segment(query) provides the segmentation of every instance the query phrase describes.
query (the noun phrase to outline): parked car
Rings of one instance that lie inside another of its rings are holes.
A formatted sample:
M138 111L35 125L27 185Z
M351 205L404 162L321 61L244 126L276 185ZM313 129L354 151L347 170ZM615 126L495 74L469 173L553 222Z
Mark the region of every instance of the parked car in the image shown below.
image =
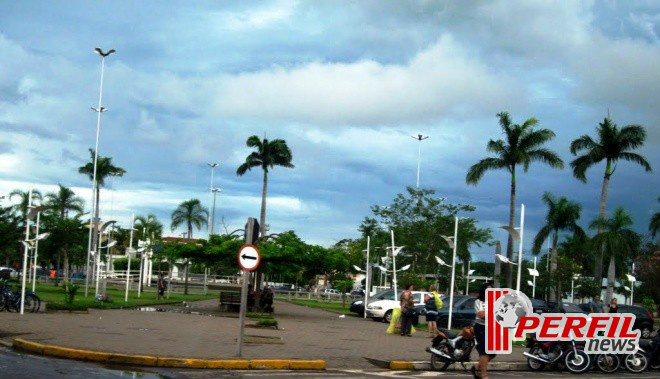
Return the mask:
M452 328L472 325L476 317L476 313L474 310L474 305L476 298L471 297L464 295L454 295L453 301L452 322ZM448 324L449 308L449 296L443 296L442 299L444 304L443 308L438 311L437 322L438 327L446 328Z
M568 302L562 302L560 303L554 303L553 302L554 306L551 311L553 313L579 313L586 314L589 312L585 312L581 307L576 304Z
M355 313L360 316L364 316L364 299L359 299L352 302L349 309L351 313ZM393 299L393 290L385 290L379 292L375 294L371 297L369 297L368 302L369 304L376 301L391 297Z
M335 289L325 289L320 293L321 297L339 297L343 294L341 292Z
M633 329L640 330L641 334L640 333L641 338L650 338L651 332L653 331L654 323L654 318L651 312L644 308L639 306L631 305L619 305L619 313L631 313L636 316L635 321L633 325Z
M390 323L393 309L400 306L399 301L394 300L394 291L390 291L385 294L379 296L377 300L372 303L370 302L367 306L367 317L369 317L376 321L380 321L380 320ZM417 319L421 310L424 306L423 300L424 296L428 292L420 291L412 291L413 295L416 312L414 324L417 324ZM397 298L398 300L400 297L400 292Z
M0 267L0 279L9 280L14 270L10 268L4 267Z
M550 308L551 309L548 305L544 300L532 298L531 301L534 312L534 313L541 314L550 312Z

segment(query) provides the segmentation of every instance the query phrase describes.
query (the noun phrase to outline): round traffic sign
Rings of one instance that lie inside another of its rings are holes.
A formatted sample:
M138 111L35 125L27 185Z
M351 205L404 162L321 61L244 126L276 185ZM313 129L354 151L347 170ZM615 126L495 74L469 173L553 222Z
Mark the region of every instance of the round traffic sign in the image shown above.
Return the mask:
M254 271L259 266L261 258L258 249L253 245L249 244L245 244L239 249L238 256L238 262L240 267L244 270L250 271Z

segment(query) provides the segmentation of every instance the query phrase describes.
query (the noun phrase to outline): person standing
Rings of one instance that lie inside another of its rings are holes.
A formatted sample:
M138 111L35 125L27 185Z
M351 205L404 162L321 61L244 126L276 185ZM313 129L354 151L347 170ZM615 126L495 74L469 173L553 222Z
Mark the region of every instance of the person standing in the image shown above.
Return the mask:
M618 313L618 302L616 298L612 298L609 306L609 310L608 313Z
M415 311L414 304L414 298L412 292L413 287L412 284L408 284L404 287L405 289L401 295L400 303L401 311L401 335L412 337L411 329Z
M437 322L438 310L443 308L443 303L438 293L435 285L431 285L429 289L430 293L425 295L425 301L426 319L428 326L428 338L434 338L437 334Z
M590 312L593 313L602 313L603 311L603 303L599 295L596 295L590 303L589 305L590 307Z
M479 362L470 369L475 379L489 379L487 370L489 362L495 357L495 355L487 354L485 349L486 345L485 320L486 302L486 290L492 287L492 283L485 282L480 289L478 298L475 301L474 307L476 314L474 329L476 342L476 346L479 356ZM477 374L478 371L481 374Z
M164 296L164 294L167 285L165 281L162 273L159 273L159 275L157 285L158 296L156 297L159 299Z

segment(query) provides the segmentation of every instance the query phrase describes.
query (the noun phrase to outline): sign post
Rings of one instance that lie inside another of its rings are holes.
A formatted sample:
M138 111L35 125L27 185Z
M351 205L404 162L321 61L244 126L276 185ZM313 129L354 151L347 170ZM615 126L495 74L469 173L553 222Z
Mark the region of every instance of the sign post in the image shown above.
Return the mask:
M247 243L239 249L238 256L238 263L243 272L243 280L241 292L241 300L239 314L239 333L237 341L237 351L236 356L241 358L243 344L245 317L247 305L249 278L249 273L257 269L260 263L261 257L256 247L252 243L258 239L258 222L253 218L249 218L247 223L245 237Z

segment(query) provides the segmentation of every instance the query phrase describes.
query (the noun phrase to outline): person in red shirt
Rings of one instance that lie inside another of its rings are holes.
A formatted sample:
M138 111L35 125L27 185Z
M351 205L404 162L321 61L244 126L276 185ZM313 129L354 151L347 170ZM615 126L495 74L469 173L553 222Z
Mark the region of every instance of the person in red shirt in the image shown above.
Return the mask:
M401 307L401 336L412 336L411 331L412 324L415 312L414 304L414 300L412 292L413 287L412 284L407 284L404 291L401 295L400 303Z

